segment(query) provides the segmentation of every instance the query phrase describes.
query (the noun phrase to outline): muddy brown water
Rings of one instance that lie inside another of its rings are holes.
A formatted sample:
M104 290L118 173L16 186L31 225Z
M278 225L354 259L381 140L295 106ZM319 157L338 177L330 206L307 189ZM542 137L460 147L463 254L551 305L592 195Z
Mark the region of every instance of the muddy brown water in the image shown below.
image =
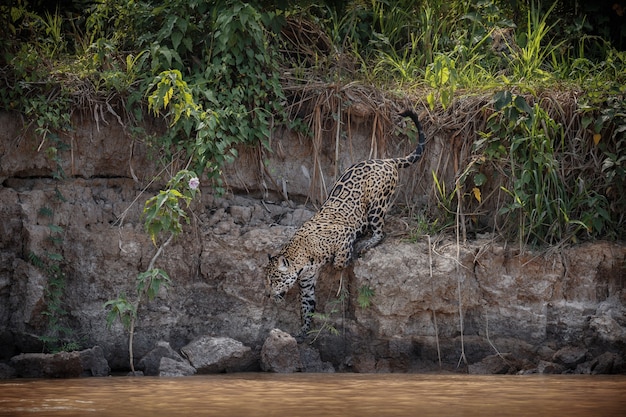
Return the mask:
M0 416L276 416L285 417L308 416L426 416L575 416L626 416L626 376L507 376L360 374L229 374L178 378L128 377L90 378L63 380L0 380Z

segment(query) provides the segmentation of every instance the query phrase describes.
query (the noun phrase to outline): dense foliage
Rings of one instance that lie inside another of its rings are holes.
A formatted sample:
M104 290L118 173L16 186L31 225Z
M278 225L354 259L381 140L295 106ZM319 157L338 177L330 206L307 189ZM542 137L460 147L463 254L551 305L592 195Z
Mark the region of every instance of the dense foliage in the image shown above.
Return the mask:
M123 122L130 135L144 140L162 157L192 160L194 169L220 187L220 167L235 158L237 144L268 146L269 131L276 125L298 126L299 120L288 109L303 96L293 92L314 80L324 83L359 83L423 99L434 112L446 112L462 97L492 94L488 126L474 146L471 163L460 171L455 192L444 197L448 205L461 204L471 196L482 204L486 197L484 168L488 165L510 179L501 189L511 200L498 211L514 225L523 242L552 243L578 236L622 238L626 235L624 183L626 179L626 65L625 6L618 1L587 3L575 0L536 2L496 0L462 1L357 0L340 2L164 0L37 1L18 0L0 5L0 23L5 29L0 36L1 109L21 112L41 141L39 148L57 160L74 111L87 111L99 123L106 113ZM591 144L569 147L566 128L542 107L539 97L547 91L577 91L576 116L595 140ZM151 137L141 130L141 122L153 113L171 125L161 137ZM562 165L572 152L578 153L572 169L565 170ZM600 169L589 168L588 159L597 159Z

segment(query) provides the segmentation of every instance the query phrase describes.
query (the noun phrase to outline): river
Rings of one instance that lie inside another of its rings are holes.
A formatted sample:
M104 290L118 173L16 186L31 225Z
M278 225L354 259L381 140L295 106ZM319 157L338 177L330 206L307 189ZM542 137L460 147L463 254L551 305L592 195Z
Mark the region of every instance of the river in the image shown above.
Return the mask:
M24 380L18 379L0 381L0 416L7 416L237 416L270 416L285 417L308 416L417 416L421 417L436 416L560 416L577 417L626 415L626 376L494 376L387 374L292 374L288 375L255 373L211 375L179 378L129 377Z

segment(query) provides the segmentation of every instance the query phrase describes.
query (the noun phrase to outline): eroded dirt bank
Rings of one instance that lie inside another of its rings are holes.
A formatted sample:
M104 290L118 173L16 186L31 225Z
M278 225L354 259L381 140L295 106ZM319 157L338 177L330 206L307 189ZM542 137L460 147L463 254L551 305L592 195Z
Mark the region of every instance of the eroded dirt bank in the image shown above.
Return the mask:
M446 368L455 368L462 356L472 365L498 354L508 359L491 368L484 362L479 370L502 371L502 363L514 363L518 369L536 369L557 363L564 370L584 372L603 354L611 353L611 371L623 372L626 352L626 245L599 241L537 253L493 241L489 234L459 245L450 237L408 239L412 220L397 209L390 214L387 239L342 273L327 268L318 285L319 311L327 313L327 321L319 317L313 327L333 326L338 335L323 331L313 344L336 369L359 371L416 371L437 368L439 359ZM51 277L32 263L32 253L40 257L58 250L66 282L62 302L67 315L63 320L82 347L101 346L112 369L127 368L127 337L120 324L106 328L104 302L121 294L134 292L135 276L146 268L155 250L142 227L141 212L143 201L158 189L146 186L157 171L140 142L132 145L121 128L113 123L98 128L80 120L62 161L67 180L51 179L55 164L37 150L40 140L19 134L19 122L3 113L0 146L0 357L3 361L18 353L42 351L39 336L46 333L46 293ZM314 208L278 197L282 192L303 202L316 169L326 174L329 185L335 172L366 156L370 137L366 129L352 136L355 145L340 152L338 164L329 151L317 166L310 161L309 143L286 132L277 132L272 142L277 151L269 160L274 184L258 175L256 150L243 154L239 166L230 168L225 178L237 193L217 197L204 187L201 200L192 205L192 222L157 262L173 279L173 285L141 310L135 337L135 357L139 359L163 339L177 350L198 335L230 336L257 350L274 327L295 333L299 326L299 306L295 289L282 306L265 299L262 272L268 253L274 253L312 212ZM431 162L429 158L403 175L399 202L420 199L419 189L427 186L420 179ZM357 304L358 289L365 285L375 290L370 307L362 308ZM400 137L387 145L387 155L403 154L412 144ZM341 298L340 281L348 296Z

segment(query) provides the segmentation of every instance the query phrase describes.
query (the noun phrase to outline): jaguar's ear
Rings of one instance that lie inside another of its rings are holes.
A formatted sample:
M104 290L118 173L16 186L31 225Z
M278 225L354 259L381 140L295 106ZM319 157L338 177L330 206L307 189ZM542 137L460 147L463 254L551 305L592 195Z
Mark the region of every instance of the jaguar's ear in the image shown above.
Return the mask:
M267 257L268 255L268 260L271 261L272 259L272 257L268 252Z
M285 272L288 270L289 264L289 263L286 258L282 255L278 257L278 267L281 272Z

